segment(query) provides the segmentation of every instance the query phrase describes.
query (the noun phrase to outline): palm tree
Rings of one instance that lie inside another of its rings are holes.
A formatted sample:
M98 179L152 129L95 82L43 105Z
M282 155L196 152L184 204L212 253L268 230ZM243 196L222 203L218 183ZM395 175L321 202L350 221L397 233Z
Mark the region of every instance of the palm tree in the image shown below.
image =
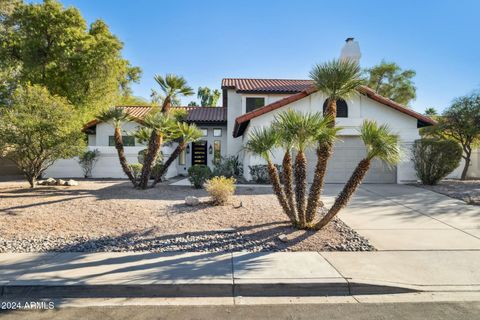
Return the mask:
M148 188L148 181L150 177L153 166L157 159L160 150L164 141L175 129L176 122L169 114L158 111L151 111L145 118L143 122L145 127L149 128L152 130L144 160L142 171L138 185L139 188L144 189Z
M186 81L183 77L172 74L166 74L165 78L160 75L155 75L154 80L158 83L165 95L162 106L162 112L167 113L170 109L172 100L178 99L180 95L181 96L190 96L194 94L194 92L192 88L188 86Z
M193 95L194 93L193 89L187 85L186 81L183 77L171 74L167 74L164 79L161 75L155 75L154 79L160 86L165 95L162 106L161 113L163 116L154 111L153 116L150 117L150 124L148 125L152 130L148 144L148 148L145 157L139 184L139 188L146 189L148 185L148 180L151 174L152 169L158 154L162 145L165 134L162 130L171 129L171 121L175 117L169 114L172 100L178 99L180 95L186 96ZM170 124L166 127L167 119Z
M178 135L180 139L176 148L164 164L161 169L157 174L153 183L151 184L153 188L157 183L161 181L162 177L169 167L178 157L186 148L188 144L197 140L202 136L202 132L199 130L195 124L178 123L177 131L176 135Z
M269 176L272 183L273 190L283 210L289 218L291 222L295 224L296 220L294 216L292 216L287 202L286 197L281 185L278 171L271 159L270 155L273 148L278 144L278 136L273 127L259 129L255 128L248 136L248 140L245 146L245 150L253 154L261 156L267 163Z
M285 140L290 140L291 145L296 152L295 163L294 165L295 169L294 175L295 187L296 211L298 218L298 225L301 229L306 226L306 218L305 211L306 207L307 171L307 162L305 154L306 149L314 143L318 129L324 121L321 113L307 113L305 114L290 109L278 115L275 122L275 127L278 128L278 134ZM285 187L289 190L289 185Z
M114 128L114 137L115 145L121 166L124 172L127 176L134 186L137 186L137 182L132 172L125 155L123 141L121 132L121 128L122 122L128 119L128 116L125 111L121 108L112 108L108 110L101 113L97 118L100 121L104 122L108 122L112 121Z
M337 133L343 128L335 127L333 128L329 125L332 121L330 117L326 116L322 121L317 128L317 131L315 135L315 139L317 142L317 146L316 150L317 160L316 167L314 173L313 181L308 198L306 212L306 222L309 226L314 220L319 206L320 196L324 183L324 178L326 173L327 161L331 155L331 151L334 143L337 138Z
M328 127L333 128L335 127L337 100L341 99L346 100L355 93L357 89L363 82L361 74L361 70L357 62L348 59L344 60L334 60L319 65L315 65L309 75L313 80L317 89L322 93L327 96L328 102L324 115L330 120ZM310 219L314 216L320 202L320 197L324 182L324 177L328 161L331 156L333 149L333 143L320 143L320 140L317 146L317 162L313 179L309 194L309 204L307 204L308 212Z
M328 212L315 226L316 229L320 229L327 225L349 201L352 195L361 183L369 169L372 159L379 159L390 165L397 164L400 160L400 154L399 139L398 135L392 133L387 125L378 126L375 121L371 121L365 120L361 129L361 137L366 147L367 151L366 157L360 161L343 189L337 197L333 205Z

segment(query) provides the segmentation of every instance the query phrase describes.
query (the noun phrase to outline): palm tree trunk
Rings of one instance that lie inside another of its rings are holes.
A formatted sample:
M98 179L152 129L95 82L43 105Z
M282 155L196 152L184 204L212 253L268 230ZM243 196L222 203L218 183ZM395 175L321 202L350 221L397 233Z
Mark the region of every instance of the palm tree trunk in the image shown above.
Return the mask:
M282 164L282 169L284 189L285 194L289 208L290 212L290 216L294 217L295 220L298 221L296 210L294 194L293 179L293 167L292 162L291 151L289 148L285 153Z
M305 154L303 150L299 150L296 156L295 163L295 192L299 225L302 229L306 224L305 209L307 183L306 182L306 170L307 164Z
M287 202L285 194L281 186L280 180L277 168L275 166L269 159L267 164L269 176L271 181L274 193L276 196L282 208L286 214L289 218L291 222L295 225L296 221L295 222L295 217L291 216L290 213L289 207Z
M178 157L185 149L187 145L186 143L182 142L180 142L176 148L164 164L162 168L157 174L155 177L154 181L150 187L154 187L157 183L161 181L162 177L168 169L168 168Z
M350 199L352 195L356 190L363 180L370 166L370 159L364 159L359 162L352 175L336 199L334 204L320 222L315 225L315 229L321 229L331 221L338 213L342 208L346 206Z
M325 143L327 144L319 145L316 151L317 155L317 162L314 176L312 184L310 188L307 205L306 214L306 223L310 224L314 221L320 201L320 197L324 184L324 179L326 172L327 163L330 156L332 152L332 145L329 143Z
M149 140L148 148L144 158L144 162L140 179L138 186L142 189L146 189L148 186L148 181L150 177L152 169L162 145L163 137L158 134L156 130L153 130Z
M164 100L163 104L162 105L162 111L160 112L164 113L168 113L170 109L171 105L171 97L168 95L167 95Z
M135 188L137 186L137 182L132 172L125 155L122 136L120 127L115 127L114 132L115 147L119 158L120 164L124 172L132 183Z
M337 108L336 99L329 98L329 100L324 115L327 116L331 117L332 121L328 126L332 128L335 127L336 116Z

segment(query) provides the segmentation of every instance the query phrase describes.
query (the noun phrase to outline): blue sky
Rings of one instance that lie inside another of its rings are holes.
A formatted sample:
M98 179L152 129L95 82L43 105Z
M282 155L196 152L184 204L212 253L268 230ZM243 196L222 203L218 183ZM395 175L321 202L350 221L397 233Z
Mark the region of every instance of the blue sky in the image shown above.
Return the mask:
M346 38L352 36L359 41L363 56L361 62L362 67L370 67L384 59L398 63L403 68L410 68L416 71L417 100L412 103L414 109L421 112L427 107L433 106L440 110L448 106L453 98L480 88L480 41L478 34L480 27L480 1L471 0L445 1L380 1L375 0L351 1L262 0L252 1L202 1L108 0L95 1L87 0L63 0L63 4L78 7L88 22L102 18L125 44L124 56L144 71L141 82L133 86L134 94L148 98L151 88L155 88L154 74L173 73L183 75L192 87L205 86L219 88L223 77L307 78L312 65L337 57Z

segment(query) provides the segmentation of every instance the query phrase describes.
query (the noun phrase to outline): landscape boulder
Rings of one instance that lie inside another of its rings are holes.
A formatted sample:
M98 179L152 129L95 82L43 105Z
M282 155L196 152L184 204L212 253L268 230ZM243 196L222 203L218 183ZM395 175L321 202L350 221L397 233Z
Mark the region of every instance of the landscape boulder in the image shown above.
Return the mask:
M66 187L67 186L78 186L79 182L78 184L78 181L71 179L65 182Z
M200 202L198 198L194 196L188 196L186 197L185 198L185 204L189 206L195 206L199 204Z

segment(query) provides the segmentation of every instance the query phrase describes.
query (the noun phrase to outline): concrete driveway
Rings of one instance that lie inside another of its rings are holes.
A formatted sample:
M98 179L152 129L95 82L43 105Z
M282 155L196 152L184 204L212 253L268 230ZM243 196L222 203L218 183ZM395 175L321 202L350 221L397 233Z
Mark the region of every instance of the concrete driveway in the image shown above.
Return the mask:
M341 219L366 238L379 250L480 250L480 207L469 205L461 201L415 186L386 184L363 184L357 192L349 205L339 214ZM324 201L328 207L333 203L335 197L343 186L335 184L328 184L325 188L325 196Z

